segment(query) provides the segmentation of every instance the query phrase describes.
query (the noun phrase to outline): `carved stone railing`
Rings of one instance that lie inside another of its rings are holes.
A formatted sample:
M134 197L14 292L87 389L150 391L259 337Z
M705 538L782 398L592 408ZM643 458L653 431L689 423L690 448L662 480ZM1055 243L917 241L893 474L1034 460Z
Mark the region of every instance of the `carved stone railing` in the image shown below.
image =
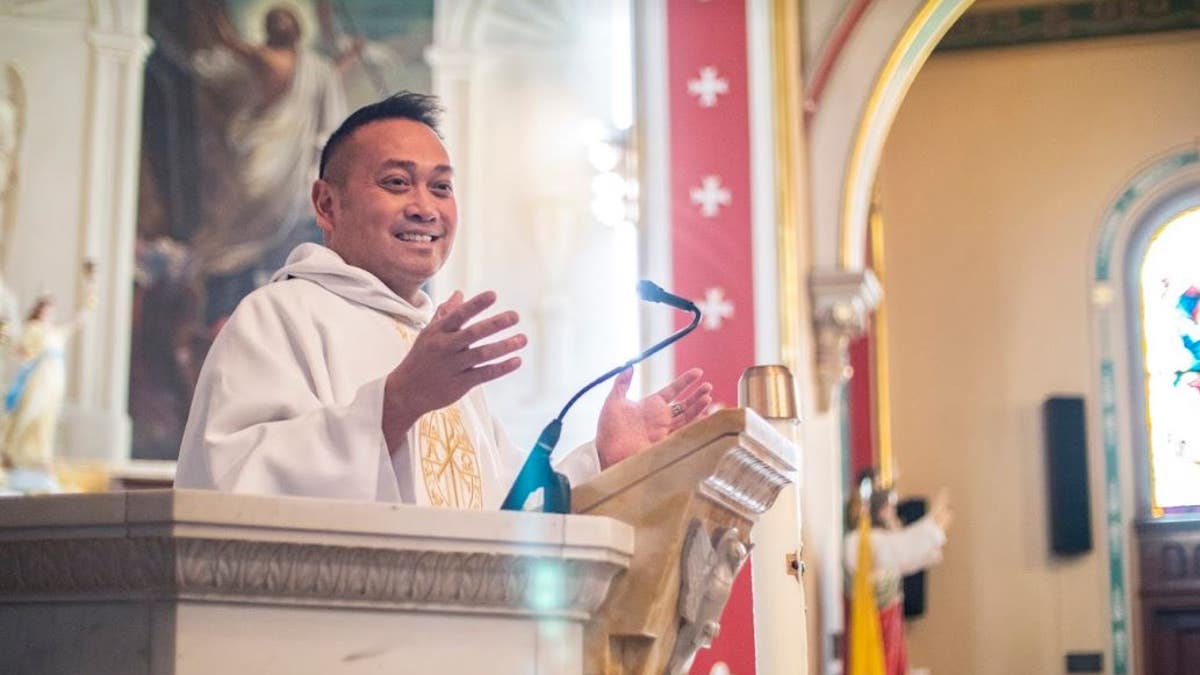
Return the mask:
M723 410L684 429L648 451L628 459L574 490L573 503L576 513L612 516L635 526L635 551L630 571L617 579L608 597L587 627L585 672L609 675L654 675L685 672L697 650L706 645L719 629L719 619L734 579L749 550L751 529L760 516L770 509L782 488L794 480L796 447L750 409Z
M629 565L633 544L632 528L611 519L541 514L482 513L320 500L238 496L188 491L139 491L126 493L8 499L0 503L0 654L20 672L217 672L333 672L340 658L366 654L402 673L423 659L450 672L506 672L499 665L552 667L549 672L580 672L583 626L606 597L612 579ZM467 638L502 643L496 648L453 651ZM97 623L104 632L126 635L117 643L93 640ZM435 625L449 628L415 642L412 635ZM261 650L279 652L263 671ZM554 627L555 643L538 639L548 625ZM361 622L357 630L337 632L348 621ZM245 631L255 631L253 650L244 642Z
M325 606L363 606L390 609L433 608L473 612L494 611L521 614L547 614L583 621L600 605L611 578L621 567L611 562L549 559L541 557L453 551L402 551L208 539L139 538L109 539L38 540L0 543L0 592L7 602L75 597L127 597L253 600L268 600L273 603ZM551 589L537 585L549 570L555 587ZM531 599L544 595L548 598L535 609Z

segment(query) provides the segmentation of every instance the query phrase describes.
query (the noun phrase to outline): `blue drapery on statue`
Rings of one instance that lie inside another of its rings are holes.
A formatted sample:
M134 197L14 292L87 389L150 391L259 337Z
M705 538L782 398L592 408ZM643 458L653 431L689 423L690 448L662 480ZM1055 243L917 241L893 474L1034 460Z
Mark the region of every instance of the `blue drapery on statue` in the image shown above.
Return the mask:
M36 358L21 364L5 397L5 412L11 412L15 409L21 398L30 376L36 368L48 354L44 352Z

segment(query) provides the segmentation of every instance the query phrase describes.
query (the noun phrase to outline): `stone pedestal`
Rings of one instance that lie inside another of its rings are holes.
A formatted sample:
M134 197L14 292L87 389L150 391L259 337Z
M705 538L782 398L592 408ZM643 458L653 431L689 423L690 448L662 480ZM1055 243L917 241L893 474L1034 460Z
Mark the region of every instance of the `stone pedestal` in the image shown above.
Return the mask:
M189 491L151 491L11 499L0 503L0 656L4 672L120 674L304 673L582 673L583 627L606 597L611 580L629 565L633 549L633 529L611 518L511 513L481 513L307 499L241 496Z

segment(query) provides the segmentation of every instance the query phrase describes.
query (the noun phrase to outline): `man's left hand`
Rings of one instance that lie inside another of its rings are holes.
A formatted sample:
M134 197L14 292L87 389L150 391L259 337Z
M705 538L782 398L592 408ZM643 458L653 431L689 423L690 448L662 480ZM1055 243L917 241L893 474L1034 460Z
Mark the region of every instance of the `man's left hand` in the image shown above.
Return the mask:
M596 444L602 469L610 466L645 449L700 416L712 402L712 384L707 382L700 383L703 372L699 369L692 369L684 373L665 387L639 401L632 401L626 398L634 371L628 368L618 376L610 393L601 410L596 437Z

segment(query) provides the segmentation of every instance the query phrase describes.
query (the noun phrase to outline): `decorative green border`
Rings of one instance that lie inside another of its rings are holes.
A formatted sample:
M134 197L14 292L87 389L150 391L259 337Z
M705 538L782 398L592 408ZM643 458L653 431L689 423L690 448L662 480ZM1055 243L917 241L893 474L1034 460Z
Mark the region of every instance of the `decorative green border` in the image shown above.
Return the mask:
M1105 461L1105 474L1107 507L1106 527L1109 555L1110 624L1112 645L1113 675L1128 675L1129 637L1127 618L1123 525L1119 467L1116 389L1113 362L1111 358L1103 358L1100 367L1101 389L1102 433ZM1105 319L1109 318L1106 311Z
M938 46L938 51L944 51L1011 46L1069 40L1195 29L1200 29L1200 0L1139 0L1120 2L1112 0L1089 0L1084 1L1025 7L969 11L950 29Z
M1125 529L1122 508L1117 400L1114 345L1120 342L1112 339L1123 327L1114 325L1112 303L1121 302L1122 290L1112 288L1112 253L1121 226L1130 217L1132 208L1151 191L1178 172L1200 162L1200 150L1189 148L1163 158L1138 173L1125 187L1110 207L1101 222L1094 269L1093 290L1107 288L1109 301L1099 305L1097 319L1100 341L1100 391L1103 445L1105 462L1106 528L1109 557L1110 626L1112 643L1113 675L1129 675L1130 642L1126 596Z
M1167 157L1148 167L1139 173L1128 183L1102 221L1095 272L1095 282L1104 283L1111 280L1111 259L1112 247L1120 225L1128 217L1130 207L1143 195L1156 185L1187 166L1200 162L1200 149L1192 148Z

